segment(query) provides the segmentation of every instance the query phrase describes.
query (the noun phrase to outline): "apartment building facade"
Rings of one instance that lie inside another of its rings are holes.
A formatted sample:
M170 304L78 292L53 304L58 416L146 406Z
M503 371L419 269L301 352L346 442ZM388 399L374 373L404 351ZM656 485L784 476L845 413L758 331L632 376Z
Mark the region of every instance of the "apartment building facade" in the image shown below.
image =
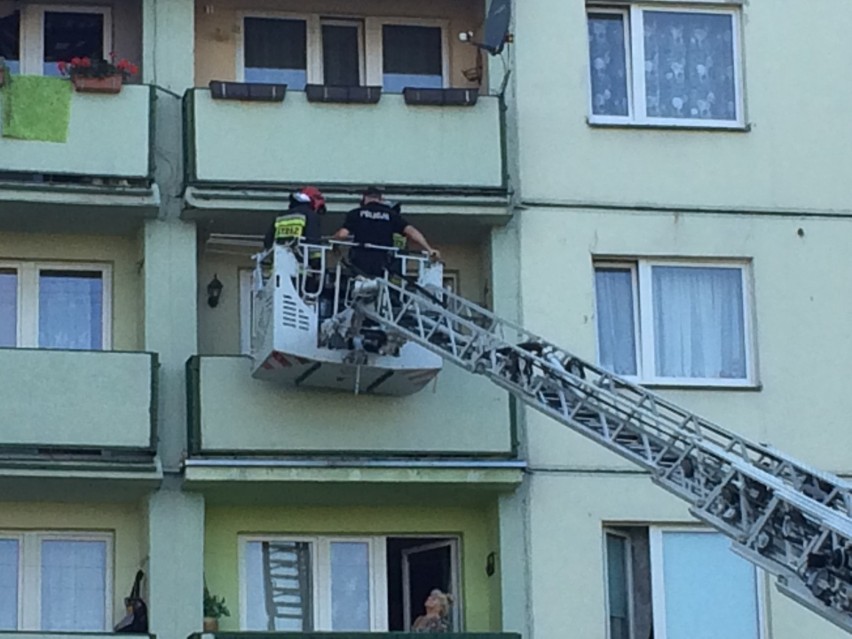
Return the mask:
M763 577L728 553L722 539L696 527L686 508L618 459L513 402L503 391L449 365L421 392L404 398L281 387L251 378L251 241L264 232L293 189L310 182L324 189L330 206L322 231L332 233L366 184L379 183L445 255L447 283L461 294L748 436L770 442L823 468L845 473L843 376L824 374L825 364L844 349L846 298L826 269L841 264L845 216L843 93L822 54L799 34L804 24L820 30L826 51L846 50L833 10L791 1L785 14L756 4L588 4L530 0L516 6L515 46L493 59L457 38L458 32L480 33L487 5L478 1L451 2L192 0L39 3L0 1L0 51L12 73L53 76L68 54L117 55L140 62L140 76L116 95L72 94L66 143L0 138L0 369L4 390L0 410L0 589L0 629L24 634L78 631L103 635L119 620L136 570L143 569L152 634L179 639L201 630L203 587L225 598L232 615L219 620L222 631L406 631L424 593L437 583L455 595L452 625L457 632L624 639L680 638L685 618L729 610L730 624L706 626L735 637L841 636L832 626L775 594ZM212 81L288 84L281 103L213 99ZM264 590L274 552L293 558L299 594L276 610ZM405 86L470 90L459 104L417 104L402 93ZM790 80L835 94L833 118L815 118L812 102L790 95ZM381 97L351 91L333 101L317 85L382 87ZM647 67L651 46L660 65L656 103ZM696 50L708 59L697 72Z

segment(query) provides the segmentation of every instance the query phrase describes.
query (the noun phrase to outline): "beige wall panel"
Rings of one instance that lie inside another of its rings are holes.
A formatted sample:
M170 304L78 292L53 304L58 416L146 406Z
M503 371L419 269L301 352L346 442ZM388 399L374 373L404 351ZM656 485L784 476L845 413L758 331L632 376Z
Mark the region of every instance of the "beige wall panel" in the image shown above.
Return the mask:
M5 233L0 235L0 260L62 261L108 263L112 268L112 350L142 350L139 327L142 322L142 287L136 237L108 237L38 234L19 234Z
M448 0L431 0L427 3L408 0L400 2L392 0L365 0L355 3L338 0L320 0L307 6L297 0L259 0L252 2L225 0L213 3L198 0L196 4L196 86L206 86L210 80L235 80L237 49L241 24L238 16L240 12L311 14L332 17L389 17L400 18L411 17L449 20L449 30L447 34L451 70L450 85L456 87L474 87L464 76L461 71L477 66L476 48L458 41L457 34L464 31L477 31L484 20L484 4L470 0L455 2ZM212 14L205 11L208 6L213 8Z
M683 207L774 208L848 212L852 198L852 183L845 176L852 121L846 116L852 88L835 80L844 75L852 47L848 34L852 24L852 14L843 0L812 3L791 0L745 3L742 19L746 117L750 132L733 132L591 127L585 122L589 111L588 39L584 3L555 0L535 0L517 3L516 72L523 199L633 205L674 205ZM813 33L819 33L819 46L813 46Z
M852 333L848 330L852 311L852 281L843 275L852 271L852 256L846 247L852 230L852 219L813 220L784 217L576 211L538 209L521 213L522 254L532 256L522 263L523 314L525 327L594 362L596 355L596 318L592 261L597 256L708 258L738 258L752 260L753 312L756 328L757 379L761 386L752 390L659 389L662 395L738 434L768 443L826 470L849 471L852 440L847 420L852 408L843 353L852 352ZM533 463L593 467L620 464L616 457L536 413L528 425Z
M571 628L571 636L586 639L606 639L605 592L602 531L604 523L620 523L670 525L695 524L684 504L653 484L646 476L538 473L531 478L531 568L533 576L532 597L535 639L565 636L565 628ZM818 637L822 639L840 639L847 635L826 621L778 593L772 584L766 583L763 588L772 616L766 636L775 639L797 639L801 637ZM696 575L696 584L699 588L701 575Z

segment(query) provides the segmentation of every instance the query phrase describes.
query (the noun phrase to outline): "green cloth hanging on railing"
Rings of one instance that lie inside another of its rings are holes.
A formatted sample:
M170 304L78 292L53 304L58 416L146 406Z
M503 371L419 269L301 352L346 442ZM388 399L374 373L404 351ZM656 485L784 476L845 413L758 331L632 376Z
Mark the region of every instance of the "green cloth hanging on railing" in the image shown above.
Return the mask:
M67 139L70 118L72 86L67 79L52 77L7 75L5 85L2 90L2 136L16 139L65 143Z

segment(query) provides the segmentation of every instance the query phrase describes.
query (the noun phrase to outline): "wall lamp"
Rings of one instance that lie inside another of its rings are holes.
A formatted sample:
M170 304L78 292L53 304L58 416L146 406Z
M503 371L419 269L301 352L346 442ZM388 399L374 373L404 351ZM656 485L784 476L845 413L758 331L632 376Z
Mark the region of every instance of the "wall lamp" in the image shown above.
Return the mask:
M215 273L213 279L208 283L207 287L208 301L207 299L208 304L212 309L218 306L220 297L223 289L223 285Z

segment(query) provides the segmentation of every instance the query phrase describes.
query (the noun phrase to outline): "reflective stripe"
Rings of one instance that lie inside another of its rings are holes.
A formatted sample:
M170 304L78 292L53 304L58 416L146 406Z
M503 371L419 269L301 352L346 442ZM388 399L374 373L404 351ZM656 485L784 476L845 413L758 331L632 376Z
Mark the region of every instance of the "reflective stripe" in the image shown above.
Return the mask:
M306 217L302 214L290 214L277 217L275 223L275 239L290 238L298 238L303 236L304 231L306 224Z

